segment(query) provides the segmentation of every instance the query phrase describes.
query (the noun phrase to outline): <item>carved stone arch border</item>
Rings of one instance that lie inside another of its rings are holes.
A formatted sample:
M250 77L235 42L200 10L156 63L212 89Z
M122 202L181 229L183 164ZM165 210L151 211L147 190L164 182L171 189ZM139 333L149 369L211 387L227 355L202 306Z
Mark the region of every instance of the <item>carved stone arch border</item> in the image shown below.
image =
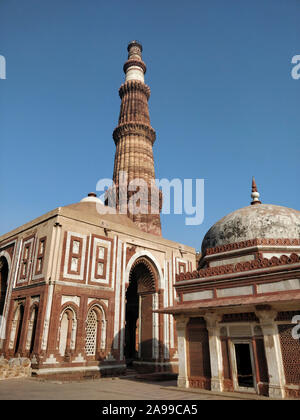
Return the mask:
M1 251L0 252L0 258L3 257L5 257L7 261L8 265L9 273L11 269L11 258L8 252L4 250L3 250ZM8 282L8 279L7 280Z
M10 280L11 272L11 258L9 254L4 250L3 249L0 253L0 262L2 257L5 258L6 262L7 262L8 270L6 282L6 296L9 289ZM2 268L1 262L0 263L0 272ZM6 301L6 298L5 299ZM5 305L4 306L5 308Z
M99 308L102 312L106 320L107 320L107 311L108 309L106 304L100 299L93 299L88 305L87 310L87 314L93 306L98 306Z
M136 253L131 257L127 265L125 272L125 284L128 284L131 272L135 265L142 261L146 264L147 264L148 269L150 266L150 271L151 273L154 269L155 270L157 275L155 291L159 291L158 290L163 288L163 281L164 277L159 263L157 260L149 251L144 250Z
M72 321L75 321L77 324L77 319L78 319L77 315L78 309L77 305L72 302L65 302L64 305L61 306L60 316L59 318L59 322L61 322L63 315L67 310L71 311L72 315Z
M12 319L15 320L18 312L19 311L21 306L23 306L25 310L25 298L24 298L16 301L15 302L15 306L13 310L13 315Z
M8 311L9 307L8 302L9 302L12 288L12 270L12 261L11 257L7 251L3 250L1 251L0 252L0 258L3 257L6 259L8 265L8 269L7 284L5 301L3 309L3 316L1 320L0 318L0 340L5 339L6 325L6 319L8 315Z
M106 342L107 322L107 309L105 304L100 300L94 299L88 306L86 316L86 321L90 312L91 311L96 309L97 319L99 323L99 319L101 323L100 332L100 339L101 337L100 346L100 350L105 350L106 346ZM101 318L100 320L98 315L97 312L100 312Z
M129 277L129 281L133 272L138 266L143 266L142 272L140 274L138 288L138 293L142 292L156 292L158 289L158 280L157 271L154 265L150 261L149 259L144 257L139 257L133 264L130 271Z
M153 300L152 309L154 310L159 308L158 299L158 291L164 288L164 276L162 270L158 261L151 252L145 250L141 250L133 255L129 261L126 268L124 276L125 287L128 287L130 278L131 271L135 263L137 263L140 261L147 261L147 264L151 264L150 267L155 270L156 274L156 287L153 293ZM152 319L153 324L152 347L152 355L153 359L157 360L159 356L159 350L158 346L159 338L159 322L158 313L153 312ZM139 357L141 357L141 347L139 347Z
M66 302L63 306L62 304L59 320L58 336L57 342L59 348L60 340L60 336L61 324L62 318L65 312L67 311L72 313L72 326L71 335L70 346L70 350L75 350L76 344L77 326L77 322L78 318L77 315L78 307L72 302Z

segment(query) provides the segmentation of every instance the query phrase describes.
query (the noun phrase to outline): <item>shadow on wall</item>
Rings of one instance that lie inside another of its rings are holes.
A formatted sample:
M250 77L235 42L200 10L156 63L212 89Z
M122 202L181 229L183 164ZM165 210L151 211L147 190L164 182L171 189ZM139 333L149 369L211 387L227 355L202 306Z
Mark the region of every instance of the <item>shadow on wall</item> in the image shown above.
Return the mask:
M138 343L136 332L129 331L124 328L115 335L111 348L110 354L112 355L116 354L117 349L113 347L117 345L119 349L120 342L124 343L120 358L122 358L122 355L127 368L133 368L140 373L157 372L174 372L170 363L169 355L169 351L165 344L155 338L142 341Z

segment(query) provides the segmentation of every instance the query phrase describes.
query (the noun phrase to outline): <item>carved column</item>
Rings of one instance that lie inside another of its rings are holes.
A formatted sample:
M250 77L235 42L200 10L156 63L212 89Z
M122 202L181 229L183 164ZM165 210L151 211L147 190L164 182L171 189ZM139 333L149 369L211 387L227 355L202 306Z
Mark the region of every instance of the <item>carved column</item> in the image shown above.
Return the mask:
M48 345L48 338L54 349L56 347L55 338L57 334L57 331L49 331L52 307L54 296L55 283L59 276L58 272L59 264L59 249L62 226L60 223L56 222L53 227L51 244L49 261L48 266L48 285L45 296L47 300L44 316L42 331L41 351L46 353ZM53 319L52 324L53 326Z
M35 321L36 312L35 312L34 308L33 308L30 314L28 321L27 335L25 348L26 352L28 352L30 351L30 347L32 340L34 323Z
M223 391L223 365L221 344L220 337L220 328L218 324L221 320L222 316L218 314L214 313L208 313L204 315L204 319L205 319L209 337L209 350L210 354L211 374L211 391Z
M189 318L181 315L177 317L175 314L177 336L178 338L178 357L179 361L178 370L178 374L177 385L180 387L188 388L189 384L188 380L187 367L187 362L186 329Z
M263 309L261 310L256 310L255 312L260 321L260 325L262 329L264 338L265 351L268 369L269 379L269 396L276 398L285 398L285 393L284 387L285 383L285 378L282 360L281 350L277 326L275 322L275 319L277 315L277 311L268 309Z

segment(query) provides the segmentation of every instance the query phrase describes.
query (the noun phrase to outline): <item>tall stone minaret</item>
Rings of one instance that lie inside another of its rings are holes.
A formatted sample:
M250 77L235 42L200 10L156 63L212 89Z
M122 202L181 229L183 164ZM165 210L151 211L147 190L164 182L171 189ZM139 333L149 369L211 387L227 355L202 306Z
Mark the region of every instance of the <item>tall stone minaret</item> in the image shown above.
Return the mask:
M115 187L116 207L118 212L126 213L141 230L152 234L161 235L160 211L161 207L161 193L154 184L155 176L153 154L153 144L157 135L150 124L148 101L150 94L150 89L144 82L144 75L146 71L146 66L142 59L142 45L136 41L131 41L128 46L128 59L125 63L123 68L125 75L125 83L121 85L119 92L121 103L118 125L112 134L116 145L113 179Z

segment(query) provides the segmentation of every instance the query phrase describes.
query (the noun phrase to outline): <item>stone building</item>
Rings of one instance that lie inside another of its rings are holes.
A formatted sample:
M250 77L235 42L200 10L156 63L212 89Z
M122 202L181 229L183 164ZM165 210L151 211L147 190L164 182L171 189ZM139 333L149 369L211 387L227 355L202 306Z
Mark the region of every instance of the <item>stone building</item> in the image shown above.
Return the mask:
M72 375L89 376L121 374L129 365L141 370L178 372L178 386L197 387L220 391L241 391L281 398L292 396L300 397L300 345L296 323L300 316L300 212L281 206L262 204L253 179L251 205L226 215L206 233L199 255L193 248L162 238L160 214L162 202L161 192L154 185L155 174L152 148L156 134L150 123L148 104L150 89L144 82L146 66L142 59L142 46L134 40L128 46L128 59L124 65L125 81L119 91L121 103L118 125L113 133L116 149L113 176L114 185L107 192L105 205L92 193L77 203L55 209L0 237L0 355L9 360L30 358L32 371L37 375ZM136 213L131 209L133 192L129 184L136 179L145 187L139 197L140 212Z
M196 269L195 249L162 238L160 221L161 193L152 186L155 177L152 146L155 140L155 132L150 123L148 104L150 89L144 82L145 64L142 60L142 46L134 40L128 47L128 59L124 65L125 81L119 90L121 105L118 125L113 133L116 149L113 177L116 190L110 189L107 194L107 204L114 203L118 211L130 202L129 182L137 178L147 184L146 193L140 197L140 214L118 212L114 214L92 193L77 203L55 209L0 237L0 272L1 276L0 311L1 318L0 335L0 354L8 360L17 356L31 358L33 372L38 375L62 374L95 375L117 374L123 372L130 363L142 370L166 370L177 371L177 339L173 316L157 313L153 310L173 305L175 297L174 282L177 273ZM149 212L150 202L156 211Z
M300 397L300 327L296 325L300 318L300 211L276 205L261 204L254 179L253 181L251 206L239 209L224 217L209 229L202 243L202 256L197 270L176 275L175 288L178 296L171 307L160 310L159 313L173 314L176 321L178 341L179 365L178 385L185 387L196 387L220 391L237 391L250 392L277 398L292 397Z

